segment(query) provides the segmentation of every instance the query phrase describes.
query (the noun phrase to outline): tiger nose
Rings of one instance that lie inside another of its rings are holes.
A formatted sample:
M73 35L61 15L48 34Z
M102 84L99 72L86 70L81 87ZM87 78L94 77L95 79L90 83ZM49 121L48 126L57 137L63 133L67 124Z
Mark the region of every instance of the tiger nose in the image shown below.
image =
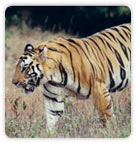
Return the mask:
M19 81L13 80L12 79L12 84L13 84L17 86L18 82Z

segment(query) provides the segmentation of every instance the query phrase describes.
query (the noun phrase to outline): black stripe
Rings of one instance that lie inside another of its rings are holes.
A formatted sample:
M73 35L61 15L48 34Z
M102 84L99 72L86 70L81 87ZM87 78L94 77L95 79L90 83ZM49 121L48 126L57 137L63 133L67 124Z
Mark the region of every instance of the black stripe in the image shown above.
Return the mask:
M96 36L97 38L101 40L104 45L105 46L106 46L104 42L104 38L103 40L100 36ZM112 66L108 58L108 61L113 72ZM103 69L105 69L103 65L103 63L100 59L101 64L103 67ZM105 54L104 52L104 54L107 59L107 56Z
M111 42L112 40L109 36L104 33L101 32L100 34L101 34L105 37L107 37Z
M44 94L43 94L45 97L53 101L54 102L63 103L65 101L59 101L54 97L50 97Z
M120 29L114 28L111 29L115 31L122 37L122 38L125 42L126 40L123 36L119 30Z
M105 40L100 37L101 36L96 35L96 36L100 41L101 39L101 43L102 42L104 46L106 46L104 41Z
M80 44L76 43L74 40L70 39L67 40L78 46L79 48L80 46L80 49L84 54L89 62L93 70L94 73L95 71L93 65L89 59L87 55L83 49ZM76 50L77 48L73 46ZM77 50L79 54L80 55L79 51ZM72 46L72 45L71 44L71 46Z
M121 88L123 84L123 80L118 86L113 89L112 88L110 92L114 92L118 90L120 90L120 88Z
M30 79L28 82L29 85L36 86L33 80L34 79Z
M86 48L88 53L89 53L89 50L85 40L82 40Z
M28 59L28 57L20 57L19 59L21 60Z
M93 53L93 54L98 62L99 61L100 61L103 68L105 71L105 69L101 60L100 58L100 60L98 59L99 55L97 58L97 56L94 51L94 50L89 44L86 40L85 42L87 43L86 47L88 45L91 49ZM102 38L98 36L95 36L100 39L104 45L105 47L105 44ZM102 69L100 68L99 66L100 70ZM97 53L97 50L96 51ZM101 72L102 72L102 71L101 70ZM95 75L95 72L94 73Z
M130 42L131 40L131 33L128 33L130 37Z
M67 48L64 44L55 42L57 44L67 49Z
M114 47L112 46L106 41L107 46L110 48L111 52L115 51L114 50Z
M111 92L114 92L118 90L120 91L121 90L125 87L127 83L126 82L124 87L122 87L122 86L126 76L126 74L125 70L120 67L120 75L122 80L120 84L116 87L112 89L111 88ZM127 82L128 82L128 81L127 80Z
M110 83L110 87L109 91L111 92L113 87L115 86L115 83L113 78L112 75L111 71L109 69L109 73Z
M101 50L101 49L97 43L96 42L96 41L90 38L88 39L91 40L98 48L102 56L105 57ZM102 74L104 69L105 71L105 69L101 60L102 59L99 60L103 68L103 71L99 66L99 68ZM98 57L99 57L99 56L98 55Z
M119 26L122 27L126 29L130 32L131 32L129 28L127 26L123 25Z
M126 72L121 66L120 69L120 76L123 81L126 77Z
M124 89L124 87L125 89L128 84L128 80L127 78L125 85L121 88L118 90L120 91Z
M112 102L111 99L107 107L106 106L106 110L107 110L111 109L112 105Z
M60 111L54 110L50 110L51 114L55 116L58 115L58 116L62 116L63 112L63 110L58 110Z
M68 53L70 53L70 57L71 65L73 73L74 80L75 82L75 70L74 69L72 56L71 52Z
M112 32L107 31L107 32L116 42L116 39L114 35L113 36Z
M123 29L122 30L128 38L130 38L127 32Z
M71 44L73 43L69 43L70 46L76 50L79 55L79 58L80 56L81 58L80 53L77 48L73 45L75 43ZM77 44L77 46L78 46L78 45Z
M123 51L127 59L129 60L128 53L127 54L127 49L126 48L120 40L118 40L119 43L121 48L122 48Z
M64 87L65 85L66 87L67 83L68 78L67 73L65 69L62 64L63 63L60 63L59 68L59 69L61 73L62 79L62 83Z
M81 94L80 93L81 88L80 83L80 76L78 72L78 84L77 93Z
M62 53L65 54L65 52L56 50L57 49L49 48L48 49L54 52Z
M109 93L107 90L102 93L105 94Z
M43 86L45 90L51 94L56 95L58 95L48 90L45 84Z
M102 56L104 57L103 53L102 52L100 47L99 46L96 41L91 38L88 38L89 40L93 42L96 46L96 48L97 46Z
M63 103L65 101L59 101L54 97L50 97L44 94L43 94L45 97L53 101L54 102Z
M67 39L67 41L69 41L69 45L74 48L80 56L80 54L77 48L74 45L78 46L78 47L81 47L79 44L75 42L73 39ZM71 45L74 44L74 45ZM71 43L73 43L71 44ZM81 57L81 56L80 57Z
M41 69L39 67L40 64L37 64L36 66L38 71L40 71L42 73Z
M30 66L34 63L32 62L34 61L30 62L29 66Z
M106 58L110 67L110 68L112 71L112 73L114 73L112 64L108 57L106 55Z
M86 97L89 98L91 94L91 78L90 80L89 89L88 93Z
M33 73L35 73L34 66L32 66Z
M32 56L32 54L31 54L27 52L23 54L23 55L27 56L28 54L31 58Z
M40 78L39 76L36 84L38 84L35 86L39 86L40 84L41 79L43 78L43 74L41 74Z
M32 66L32 68L33 72L29 75L33 75L37 76L37 74L34 69L36 67Z
M130 54L130 60L131 58L131 51L129 47L128 46L128 50Z
M73 77L75 82L75 73L73 63L72 55L70 50L64 45L60 43L55 43L59 45L60 45L60 46L65 48L68 52L70 56L71 66L73 73Z
M61 75L62 81L59 83L52 81L48 81L48 83L54 86L59 87L65 87L67 84L67 80L68 78L67 73L64 68L62 64L60 62L59 68Z
M72 39L67 39L67 41L68 41L76 45L78 44Z
M95 73L95 70L93 65L90 60L88 56L81 46L78 44L77 44L80 48L86 57L90 64L92 68L94 73Z
M61 82L59 83L63 84L63 83L65 79L64 80L65 77L63 75L63 70L61 64L59 66L59 71L61 75Z
M114 49L116 57L118 61L121 65L123 67L125 67L122 59L120 55L117 50Z
M94 50L91 46L90 44L89 46L89 44L86 40L86 44L87 43L91 50L97 61L99 61L96 54L95 54ZM96 50L96 52L97 52L97 51Z
M28 75L31 77L36 77L38 75L36 74L38 73L34 72Z

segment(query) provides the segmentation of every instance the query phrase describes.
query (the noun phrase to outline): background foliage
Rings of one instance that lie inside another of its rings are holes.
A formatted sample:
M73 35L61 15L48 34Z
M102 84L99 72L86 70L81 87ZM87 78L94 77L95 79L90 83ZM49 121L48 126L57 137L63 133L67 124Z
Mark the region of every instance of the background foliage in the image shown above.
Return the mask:
M25 24L33 28L37 26L41 27L43 31L48 30L55 32L62 31L62 30L69 34L77 34L81 36L88 36L95 32L96 32L102 29L116 25L123 23L130 22L131 18L130 15L131 13L129 8L125 6L42 6L36 7L38 6L29 6L25 7L21 6L22 7L16 6L12 6L7 8L6 13L6 26L15 25L21 26L21 27L25 25Z

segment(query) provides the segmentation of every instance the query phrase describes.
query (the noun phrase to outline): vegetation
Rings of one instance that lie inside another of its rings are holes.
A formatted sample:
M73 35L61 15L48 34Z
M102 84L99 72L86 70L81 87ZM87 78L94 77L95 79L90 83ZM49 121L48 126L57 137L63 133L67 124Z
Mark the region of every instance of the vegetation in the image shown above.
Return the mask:
M27 25L33 28L39 26L41 27L43 31L44 31L48 30L54 32L65 31L65 32L70 34L71 35L78 35L83 37L84 36L88 36L95 32L99 31L108 27L109 27L123 23L130 22L131 20L131 13L129 8L125 6L44 6L40 7L32 6L23 7L23 6L19 7L15 6L12 6L7 8L6 13L6 26L15 25L19 26L21 28Z

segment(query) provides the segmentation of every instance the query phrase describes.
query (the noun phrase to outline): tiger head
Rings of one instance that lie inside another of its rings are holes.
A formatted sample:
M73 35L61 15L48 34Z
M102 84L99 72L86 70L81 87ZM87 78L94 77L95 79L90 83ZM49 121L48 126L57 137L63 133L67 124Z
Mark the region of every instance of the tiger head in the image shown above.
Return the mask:
M23 53L18 60L15 68L15 72L12 81L12 83L18 87L20 87L24 89L25 93L28 93L26 94L33 92L37 86L39 86L41 82L45 77L47 82L46 74L44 77L44 71L46 69L48 73L48 71L49 67L47 66L52 64L48 62L46 65L45 55L46 57L47 48L43 48L43 46L42 46L39 48L35 48L31 45L29 44L25 46L24 53ZM43 64L44 64L46 68L45 69L43 68Z

